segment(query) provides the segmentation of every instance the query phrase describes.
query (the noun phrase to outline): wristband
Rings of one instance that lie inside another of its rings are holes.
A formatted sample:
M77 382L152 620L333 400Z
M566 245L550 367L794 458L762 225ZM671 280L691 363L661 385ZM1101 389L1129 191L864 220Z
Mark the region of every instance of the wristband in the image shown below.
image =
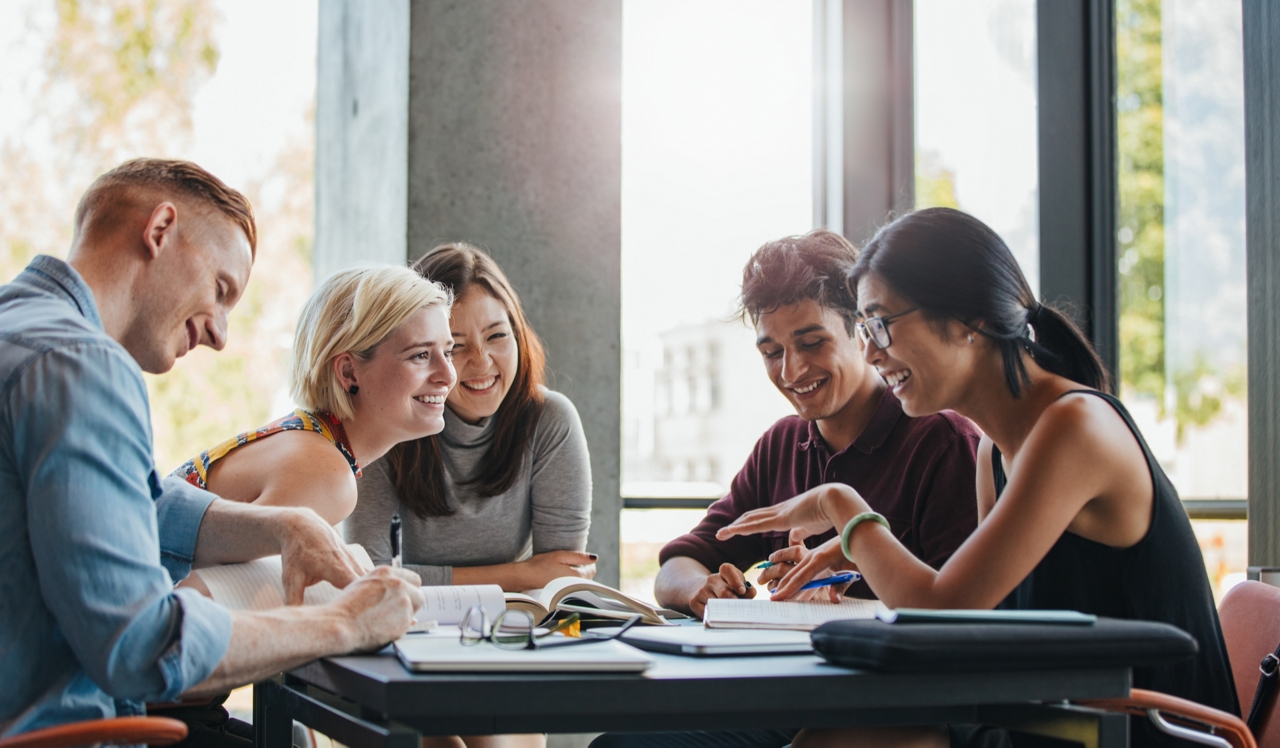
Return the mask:
M851 532L861 523L865 521L872 520L881 524L887 529L891 529L889 521L880 513L872 511L868 511L854 516L845 526L840 536L842 554L850 561L854 561L851 555L849 545Z

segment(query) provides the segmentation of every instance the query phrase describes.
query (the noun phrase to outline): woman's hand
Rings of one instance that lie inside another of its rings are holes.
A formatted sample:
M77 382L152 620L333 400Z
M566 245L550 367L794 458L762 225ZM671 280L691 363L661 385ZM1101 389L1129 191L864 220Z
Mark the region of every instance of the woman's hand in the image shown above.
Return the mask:
M844 484L831 483L821 485L784 502L745 513L732 523L720 529L715 536L722 541L738 535L750 535L764 532L789 530L791 543L833 529L842 529L845 522L857 514L869 510L865 501L850 487Z
M787 559L794 557L798 559L792 564L771 567L765 571L781 568L780 580L773 589L772 600L821 600L839 603L849 584L833 585L812 590L800 591L800 587L809 582L842 571L856 570L856 565L846 559L840 546L840 538L836 536L816 548L798 554L794 552L795 546L778 551L771 555L770 560L775 562L775 557Z
M596 572L596 562L598 558L596 554L574 551L561 550L537 554L526 560L512 564L516 570L522 589L540 589L555 579L570 576L592 580Z

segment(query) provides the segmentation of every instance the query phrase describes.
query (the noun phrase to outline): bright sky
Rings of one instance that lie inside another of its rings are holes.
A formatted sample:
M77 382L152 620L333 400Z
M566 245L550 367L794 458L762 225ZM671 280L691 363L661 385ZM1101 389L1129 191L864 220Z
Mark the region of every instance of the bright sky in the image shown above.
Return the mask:
M243 186L246 181L267 171L283 145L295 138L313 137L306 117L315 98L317 0L273 0L267 4L253 0L215 0L220 19L215 36L222 55L215 74L196 95L194 114L195 138L189 153L179 154L200 164L234 186ZM13 0L0 4L0 80L0 140L20 133L31 114L31 104L38 92L41 57L47 33L39 33L52 22L52 4L46 0Z
M1035 0L916 0L916 131L917 153L935 152L944 167L955 171L956 196L961 208L988 223L1010 245L1034 289L1038 289L1038 181L1035 16Z
M623 218L623 340L628 348L651 344L652 336L675 327L727 316L732 310L743 262L761 242L812 229L812 3L808 0L712 0L695 4L676 0L627 0L624 5ZM1038 233L1034 0L916 0L917 149L936 153L943 167L954 171L960 207L986 221L1009 242L1035 288L1038 284Z
M811 229L811 72L812 0L717 0L695 3L678 0L625 0L623 34L623 214L622 219L623 341L629 348L678 325L699 323L731 314L744 261L765 241Z

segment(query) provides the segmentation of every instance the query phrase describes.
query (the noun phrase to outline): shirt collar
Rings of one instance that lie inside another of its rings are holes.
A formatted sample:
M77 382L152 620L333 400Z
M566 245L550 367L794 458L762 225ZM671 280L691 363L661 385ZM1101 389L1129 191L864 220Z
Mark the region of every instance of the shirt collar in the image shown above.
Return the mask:
M842 453L854 448L865 454L870 454L884 443L904 414L899 399L886 387L872 416L860 434ZM808 425L809 431L809 439L800 445L803 450L816 446L825 451L827 447L815 421L809 421Z
M47 255L37 255L15 281L21 282L36 286L75 305L79 312L98 329L104 328L91 290L77 271L63 260Z

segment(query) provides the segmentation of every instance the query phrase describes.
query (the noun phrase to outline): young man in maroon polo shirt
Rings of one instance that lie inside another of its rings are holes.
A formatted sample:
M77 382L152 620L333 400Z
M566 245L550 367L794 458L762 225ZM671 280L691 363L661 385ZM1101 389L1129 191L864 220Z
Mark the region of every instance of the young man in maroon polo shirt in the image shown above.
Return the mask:
M976 528L975 455L981 433L971 421L950 412L916 418L908 417L873 367L864 360L863 347L855 333L857 303L844 278L857 259L857 249L836 233L821 230L768 243L755 252L744 269L740 314L753 323L766 372L779 391L790 401L798 414L781 419L762 436L725 497L711 506L703 520L689 533L670 542L662 549L655 593L658 603L702 617L708 598L753 598L757 591L746 583L743 572L789 544L785 532L716 540L716 531L751 509L778 503L823 483L842 482L853 487L890 522L894 533L916 556L937 569ZM846 590L850 596L875 597L863 581ZM781 577L782 567L762 572L761 582ZM806 547L815 547L831 537L832 533L807 539ZM807 549L793 550L793 563Z

